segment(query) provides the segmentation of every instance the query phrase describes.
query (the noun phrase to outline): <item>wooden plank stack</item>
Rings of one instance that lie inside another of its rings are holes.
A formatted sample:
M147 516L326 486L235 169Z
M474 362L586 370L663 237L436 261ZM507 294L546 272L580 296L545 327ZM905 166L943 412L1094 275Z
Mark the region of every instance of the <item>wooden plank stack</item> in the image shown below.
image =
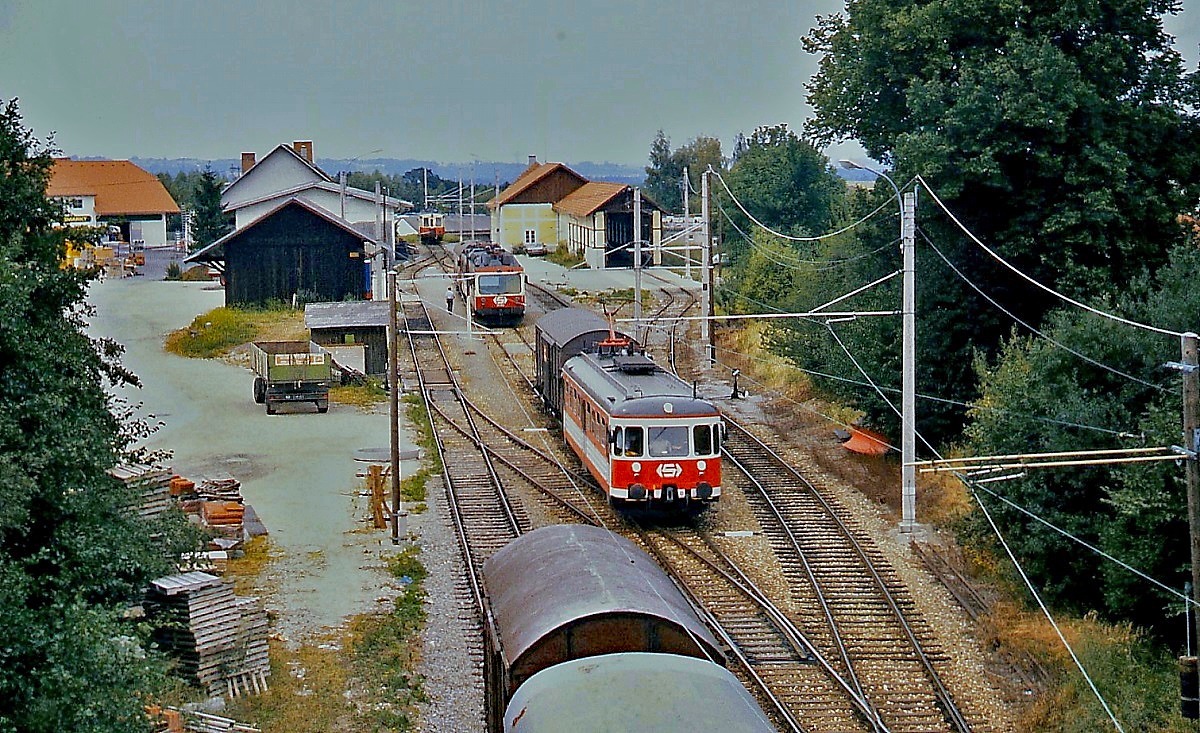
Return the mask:
M142 519L151 519L161 514L171 506L171 495L170 491L171 473L164 469L148 465L116 465L108 473L136 492L137 499L132 508Z
M146 610L155 626L155 641L179 660L179 676L193 679L214 695L265 691L269 667L266 612L257 598L235 596L231 586L215 576L200 572L187 572L154 580L147 595Z

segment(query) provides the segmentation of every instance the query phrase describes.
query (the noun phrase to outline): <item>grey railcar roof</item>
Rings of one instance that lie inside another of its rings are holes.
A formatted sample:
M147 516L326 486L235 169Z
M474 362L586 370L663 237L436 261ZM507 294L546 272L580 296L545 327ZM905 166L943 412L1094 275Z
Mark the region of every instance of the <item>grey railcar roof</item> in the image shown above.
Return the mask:
M692 387L667 371L656 368L652 373L630 374L610 367L593 353L585 352L569 359L563 369L597 400L606 405L614 415L659 415L686 416L716 415L717 411L708 401L692 398ZM669 403L672 410L668 413L664 407Z
M570 661L547 668L530 677L515 693L505 713L505 731L528 733L571 730L577 733L600 733L604 731L637 731L641 733L772 733L776 730L752 696L731 672L720 666L696 658L665 654L632 652L596 656Z
M544 637L579 620L616 614L652 616L684 630L711 659L724 659L716 640L666 573L634 543L605 529L583 525L560 525L542 528L526 534L499 550L484 565L483 574L507 664L512 665Z
M598 314L590 310L579 308L562 308L542 315L537 321L537 329L542 335L542 339L553 345L561 347L581 335L600 332L607 333L609 329L609 322ZM616 335L632 338L617 329Z

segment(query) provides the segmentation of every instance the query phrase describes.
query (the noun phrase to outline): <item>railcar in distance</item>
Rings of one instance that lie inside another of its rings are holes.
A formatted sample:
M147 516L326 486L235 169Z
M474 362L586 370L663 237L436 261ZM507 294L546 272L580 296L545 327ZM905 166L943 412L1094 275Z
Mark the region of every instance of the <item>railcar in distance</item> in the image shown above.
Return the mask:
M455 249L455 265L459 290L475 318L481 321L515 325L524 317L526 298L526 282L523 268L514 256L498 245L488 242L465 242Z
M445 232L444 215L438 212L423 212L419 214L418 233L420 238L424 243L429 244L439 242L443 239Z
M537 387L546 405L562 422L564 439L596 479L611 503L680 509L702 508L720 499L722 474L721 453L724 425L716 406L696 396L693 387L656 364L631 337L611 331L600 316L577 309L563 309L543 316L537 323Z

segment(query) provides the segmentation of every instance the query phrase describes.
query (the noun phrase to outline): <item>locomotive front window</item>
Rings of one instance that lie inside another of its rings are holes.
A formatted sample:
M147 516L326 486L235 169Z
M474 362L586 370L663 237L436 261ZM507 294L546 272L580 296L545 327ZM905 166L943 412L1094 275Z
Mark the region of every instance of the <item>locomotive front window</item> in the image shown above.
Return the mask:
M705 424L693 426L693 443L696 455L701 456L711 455L713 453L712 446L712 431L710 425Z
M478 278L478 292L483 295L508 295L521 293L521 274L480 274Z
M649 457L685 457L689 455L688 427L684 426L671 426L669 427L649 427L648 432Z
M618 453L627 457L639 457L643 455L644 439L643 428L635 426L629 426L624 429L624 435L623 440L621 440L619 431L617 449Z

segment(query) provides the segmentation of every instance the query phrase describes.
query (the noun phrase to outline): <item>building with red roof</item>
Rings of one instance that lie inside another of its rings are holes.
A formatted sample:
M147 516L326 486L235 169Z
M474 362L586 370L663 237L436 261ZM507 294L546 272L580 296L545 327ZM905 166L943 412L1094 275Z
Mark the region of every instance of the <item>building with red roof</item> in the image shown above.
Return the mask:
M65 209L64 223L68 225L114 225L120 227L124 241L144 243L147 247L168 245L167 216L180 213L179 207L158 178L127 160L80 161L68 158L54 159L46 196L63 201Z

